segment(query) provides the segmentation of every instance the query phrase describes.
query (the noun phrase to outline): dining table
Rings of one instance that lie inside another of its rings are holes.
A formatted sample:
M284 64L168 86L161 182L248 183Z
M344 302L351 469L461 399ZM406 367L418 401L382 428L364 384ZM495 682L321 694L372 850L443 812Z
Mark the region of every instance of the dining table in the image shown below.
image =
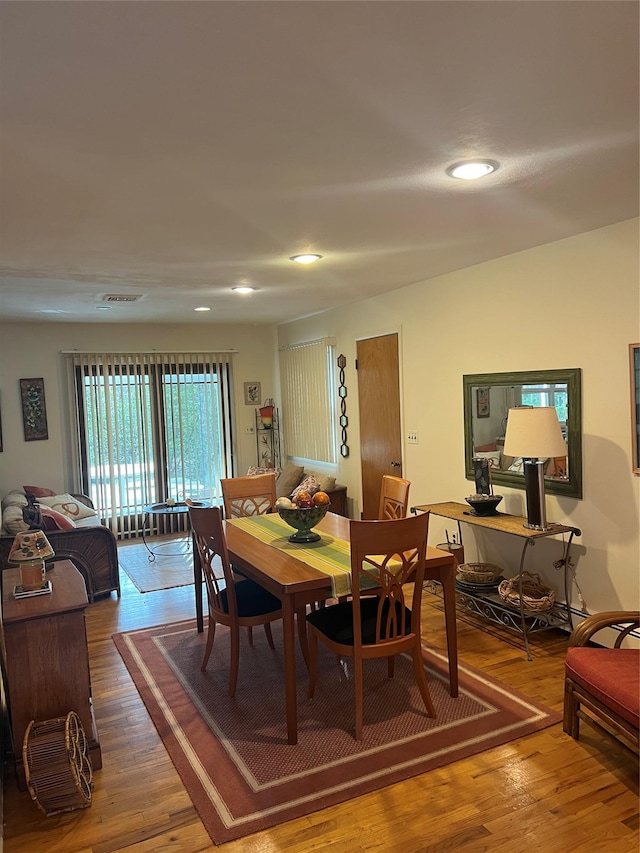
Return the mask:
M296 651L296 619L298 637L305 660L307 652L306 615L308 606L320 603L344 593L345 578L350 583L348 544L350 520L329 511L314 529L322 536L320 543L289 543L288 534L292 532L276 515L255 517L264 521L256 523L247 518L226 520L224 524L227 547L233 568L262 586L282 601L284 678L287 738L289 744L297 744ZM458 673L455 588L456 562L452 553L427 545L425 579L438 581L442 585L449 671L450 696L458 697ZM202 574L198 558L194 555L194 567L198 632L203 630ZM323 553L334 555L323 559ZM283 526L281 530L276 527L279 521ZM342 569L336 565L342 561Z

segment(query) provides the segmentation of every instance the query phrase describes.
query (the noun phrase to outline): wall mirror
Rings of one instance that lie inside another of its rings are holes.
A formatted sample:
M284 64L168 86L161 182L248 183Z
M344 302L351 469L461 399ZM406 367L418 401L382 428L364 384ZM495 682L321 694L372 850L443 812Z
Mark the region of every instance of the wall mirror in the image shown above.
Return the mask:
M570 369L463 375L465 450L465 474L467 479L475 480L473 458L489 459L493 487L502 484L510 487L524 489L523 460L505 456L502 452L509 408L523 406L555 406L567 445L567 458L550 459L545 467L545 492L582 499L581 369Z

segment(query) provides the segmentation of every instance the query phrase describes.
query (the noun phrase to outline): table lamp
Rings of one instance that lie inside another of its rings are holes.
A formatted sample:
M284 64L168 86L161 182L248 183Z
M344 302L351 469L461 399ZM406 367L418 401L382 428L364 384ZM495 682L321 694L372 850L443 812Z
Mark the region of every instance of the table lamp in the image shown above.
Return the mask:
M21 578L21 585L27 590L38 590L45 581L45 560L54 556L54 552L44 532L40 530L30 530L17 534L12 545L8 558L9 563L17 564L20 568Z
M524 526L530 529L544 531L549 529L546 520L544 476L544 466L548 458L566 455L567 451L555 408L551 407L529 407L509 409L503 452L506 456L523 457L527 511L527 522Z

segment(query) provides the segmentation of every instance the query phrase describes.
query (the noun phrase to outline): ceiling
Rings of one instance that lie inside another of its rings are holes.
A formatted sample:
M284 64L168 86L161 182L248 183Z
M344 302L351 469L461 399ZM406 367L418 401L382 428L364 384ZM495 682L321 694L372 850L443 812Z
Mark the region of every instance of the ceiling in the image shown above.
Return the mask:
M614 0L389 2L276 2L36 2L0 3L0 317L29 322L270 323L286 321L419 282L499 257L638 216L638 3ZM454 181L444 171L455 161L481 156L499 161L501 169L481 181ZM288 259L303 250L321 253L323 260L305 268ZM245 281L260 289L242 298L230 288ZM113 295L143 297L128 303L104 302Z

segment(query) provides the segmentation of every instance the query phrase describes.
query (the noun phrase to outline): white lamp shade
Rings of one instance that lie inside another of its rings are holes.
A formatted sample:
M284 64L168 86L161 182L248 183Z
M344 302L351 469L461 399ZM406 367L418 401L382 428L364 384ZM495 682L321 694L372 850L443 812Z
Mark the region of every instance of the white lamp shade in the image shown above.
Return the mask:
M533 408L518 408L509 410L503 453L508 456L544 459L554 457L567 456L567 450L560 426L555 408L551 407L537 407Z

